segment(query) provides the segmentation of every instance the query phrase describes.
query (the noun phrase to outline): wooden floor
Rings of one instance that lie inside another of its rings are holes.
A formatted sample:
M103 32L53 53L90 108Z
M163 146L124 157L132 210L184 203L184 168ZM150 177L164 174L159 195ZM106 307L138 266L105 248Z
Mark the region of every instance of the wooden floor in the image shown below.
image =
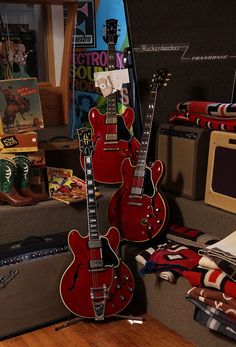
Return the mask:
M169 329L159 322L150 317L144 317L145 319L142 324L132 324L126 319L114 319L109 321L97 322L80 322L57 331L54 328L61 326L61 323L41 329L2 341L0 341L0 347L160 347L193 347L193 345L174 332Z

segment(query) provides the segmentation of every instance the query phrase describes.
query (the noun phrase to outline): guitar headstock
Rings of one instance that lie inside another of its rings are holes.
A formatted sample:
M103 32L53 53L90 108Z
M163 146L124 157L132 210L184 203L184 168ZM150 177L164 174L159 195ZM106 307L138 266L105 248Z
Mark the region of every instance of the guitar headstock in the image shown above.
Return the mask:
M92 133L92 129L90 128L84 128L86 127L78 129L77 128L77 132L79 141L80 151L82 152L83 156L91 156L93 152Z
M163 68L162 68L157 71L157 72L153 74L152 80L150 86L150 92L154 92L159 90L163 86L167 86L168 82L170 79L171 74L167 69Z
M105 34L103 37L104 41L108 44L116 44L118 39L118 29L117 31L118 24L118 20L114 19L108 19L107 21L106 19Z

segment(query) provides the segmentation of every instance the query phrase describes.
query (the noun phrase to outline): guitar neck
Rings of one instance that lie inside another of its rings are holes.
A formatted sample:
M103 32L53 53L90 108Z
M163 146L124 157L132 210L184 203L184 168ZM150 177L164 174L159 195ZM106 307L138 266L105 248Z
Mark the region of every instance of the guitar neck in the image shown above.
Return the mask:
M96 241L100 239L99 234L98 222L97 209L95 191L95 186L93 173L92 162L92 157L90 156L85 156L84 161L85 159L85 173L86 183L87 203L87 207L88 227L89 237L90 241L96 243Z
M156 91L154 91L150 93L148 107L143 127L143 133L141 141L137 167L138 167L138 175L136 172L136 176L144 175L144 171L146 166L147 155L148 151L152 126L153 120L156 101L156 95L157 95Z
M107 117L106 124L117 124L117 94L116 92L107 96ZM110 71L115 70L116 66L116 59L115 44L113 43L108 43L108 49L107 53L108 57L108 62L107 67L109 72Z

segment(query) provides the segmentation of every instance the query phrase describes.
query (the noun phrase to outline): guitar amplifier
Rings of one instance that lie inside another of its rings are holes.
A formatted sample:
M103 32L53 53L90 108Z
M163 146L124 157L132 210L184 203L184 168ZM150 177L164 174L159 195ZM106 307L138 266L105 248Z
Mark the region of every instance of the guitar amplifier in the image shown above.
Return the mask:
M208 129L204 129L187 126L174 125L168 124L162 124L158 130L157 143L157 158L165 164L166 172L162 182L162 188L167 191L194 200L200 200L204 199L206 177L209 146L210 132Z
M236 134L234 133L218 131L212 131L210 139L210 146L208 164L206 185L205 196L205 203L225 210L236 214L236 187L235 183L236 169Z
M60 136L52 138L48 141L43 141L39 142L39 148L45 150L45 157L46 165L52 167L61 168L72 169L74 175L80 178L84 178L84 172L80 164L80 159L79 142L65 136Z
M59 292L59 285L62 275L70 263L72 259L71 253L67 245L67 233L62 233L55 235L50 235L43 238L31 237L21 242L0 246L0 340L35 328L53 323L68 318L69 312L62 302Z

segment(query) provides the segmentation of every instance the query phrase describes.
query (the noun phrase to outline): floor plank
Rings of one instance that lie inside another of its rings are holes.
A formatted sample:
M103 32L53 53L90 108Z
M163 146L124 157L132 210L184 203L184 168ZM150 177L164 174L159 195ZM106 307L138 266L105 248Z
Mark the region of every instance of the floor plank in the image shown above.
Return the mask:
M193 345L175 332L166 327L161 323L149 316L145 316L142 324L132 324L126 319L113 319L100 322L82 321L57 331L56 328L61 327L61 323L57 324L17 336L0 342L0 347L79 347L121 347L125 346L132 347L174 347L193 347Z

